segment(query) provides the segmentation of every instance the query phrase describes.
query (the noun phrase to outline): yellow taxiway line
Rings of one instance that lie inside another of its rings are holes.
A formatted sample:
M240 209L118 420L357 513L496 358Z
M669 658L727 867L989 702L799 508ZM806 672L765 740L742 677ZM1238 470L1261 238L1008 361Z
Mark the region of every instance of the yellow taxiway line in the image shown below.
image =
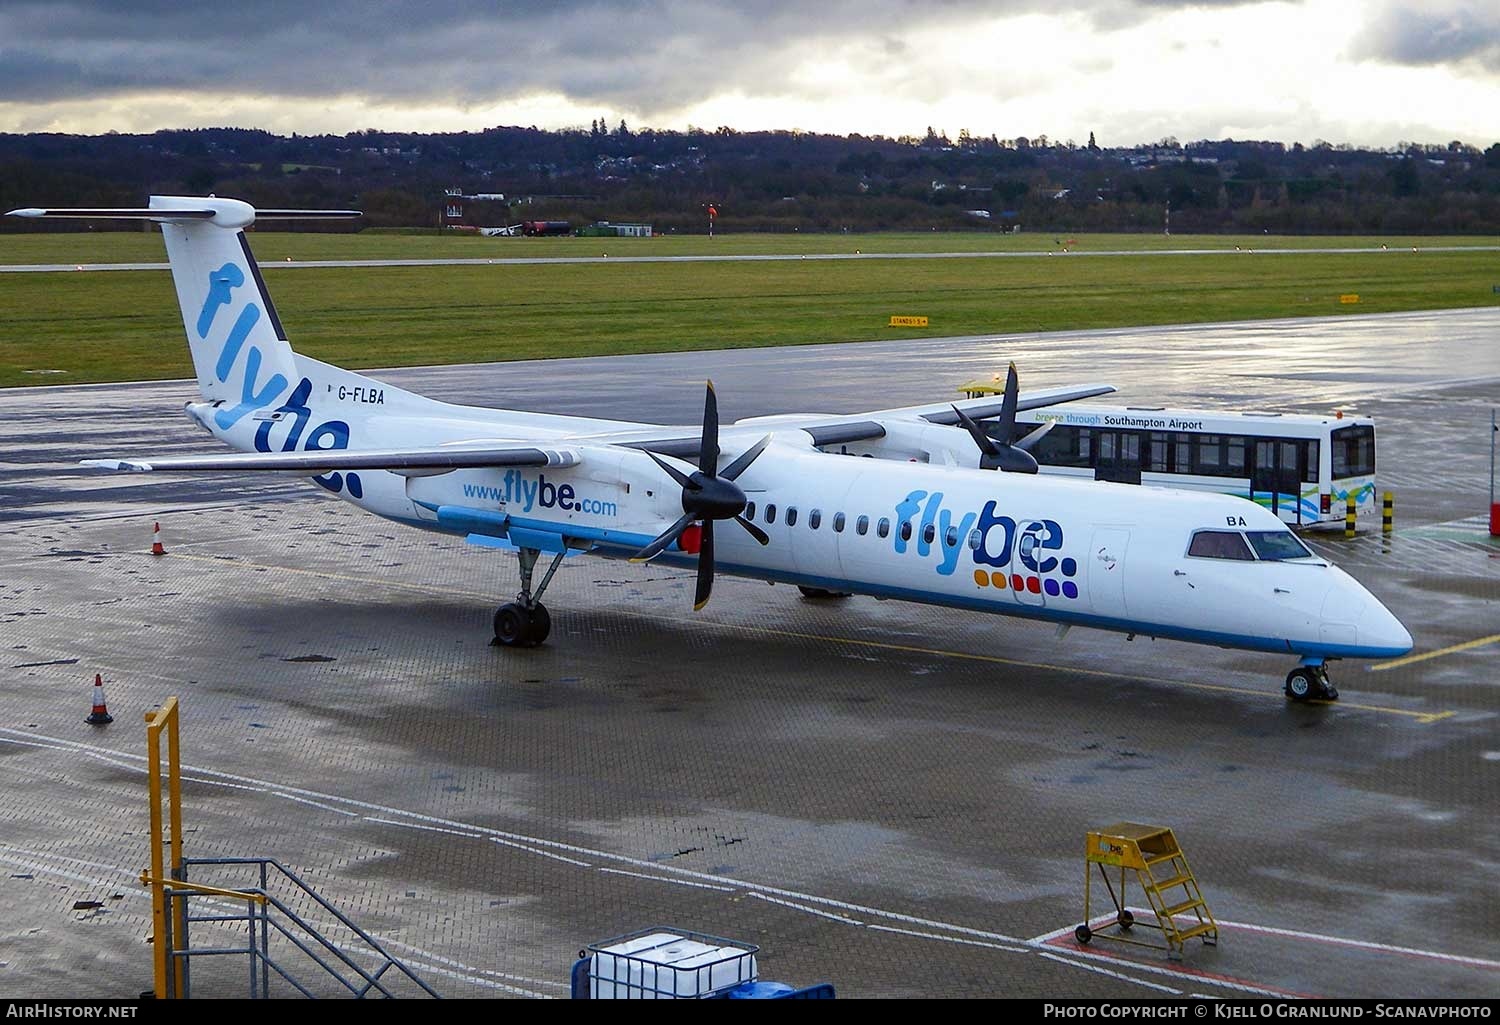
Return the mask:
M1137 681L1148 678L1142 675L1014 659L993 655L891 643L851 637L810 633L712 620L702 620L717 627L820 643L839 643L882 650L1121 680ZM207 562L223 567L237 566L252 570L271 570L300 575L352 582L369 587L371 579L351 575L272 564L256 563L241 559L177 553L170 553L169 558ZM1306 704L1334 706L1407 718L1424 725L1454 716L1454 711L1431 713L1345 701L1334 702L1310 701ZM382 587L447 596L460 596L491 600L494 596L444 587L385 580L372 581ZM1172 686L1250 696L1272 696L1260 691L1228 686L1185 681L1171 681ZM679 626L681 620L622 609L614 609L617 614ZM1483 641L1500 640L1500 634Z
M1375 664L1369 667L1371 671L1379 672L1452 654L1500 642L1500 633L1487 636L1428 652L1406 656L1393 660Z

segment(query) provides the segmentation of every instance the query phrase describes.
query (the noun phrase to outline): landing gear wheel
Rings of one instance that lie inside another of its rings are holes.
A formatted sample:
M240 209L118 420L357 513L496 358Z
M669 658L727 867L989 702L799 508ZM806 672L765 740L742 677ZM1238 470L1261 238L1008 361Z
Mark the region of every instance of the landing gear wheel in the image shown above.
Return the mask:
M526 646L538 646L545 642L550 632L551 624L550 615L545 605L538 603L530 608L530 617L527 631Z
M1333 701L1338 699L1338 691L1329 680L1326 668L1322 666L1301 666L1289 673L1286 678L1285 689L1286 696L1293 701L1303 702L1312 700Z
M829 590L798 585L798 589L805 598L812 600L841 599L850 597L849 592L838 592Z
M1288 698L1294 701L1303 702L1310 700L1317 696L1321 691L1315 670L1310 667L1300 667L1288 673L1285 683L1285 693Z
M534 647L543 643L549 635L551 626L550 615L545 606L539 603L528 608L515 601L499 607L494 618L494 645L512 647Z
M1135 920L1132 912L1128 910L1122 910L1117 916L1116 922L1120 929L1127 930L1131 928L1134 924Z
M1074 936L1078 943L1086 945L1091 941L1093 934L1088 925L1084 924L1075 927Z
M530 619L525 609L517 603L508 603L499 607L494 616L494 645L513 647L525 646L529 631Z

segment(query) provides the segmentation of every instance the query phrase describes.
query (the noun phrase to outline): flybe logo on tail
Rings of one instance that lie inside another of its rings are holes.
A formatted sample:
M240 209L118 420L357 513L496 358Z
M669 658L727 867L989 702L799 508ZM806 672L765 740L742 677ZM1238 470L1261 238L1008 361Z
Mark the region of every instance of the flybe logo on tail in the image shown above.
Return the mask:
M279 451L288 452L296 450L311 417L312 409L306 404L313 388L312 381L304 376L292 394L275 412L292 414L291 425ZM320 424L307 434L302 448L306 451L340 450L349 448L350 429L346 421L330 420ZM333 471L325 475L313 478L314 482L337 494L346 486L350 495L355 499L363 498L363 486L359 475L352 471L343 474ZM275 422L263 421L257 430L254 442L257 451L271 452L270 435Z
M259 346L247 341L263 314L258 304L249 301L240 311L229 330L215 362L214 375L226 384L243 354L244 363L240 402L233 407L216 409L213 419L219 428L227 430L250 413L271 404L287 390L289 382L283 374L274 373L258 388L264 356ZM313 382L304 377L290 396L275 412L292 414L289 430L279 449L284 452L295 451L299 445L306 451L348 449L351 430L346 422L330 419L306 431L313 412L308 404ZM209 273L209 289L195 326L199 339L207 340L221 309L231 305L235 291L246 284L245 272L232 261ZM355 499L363 498L363 485L358 474L333 472L313 478L314 482L336 494L346 490ZM254 447L259 452L272 452L270 434L276 422L262 421L255 434Z
M214 413L215 422L222 429L228 429L249 413L272 402L285 391L290 383L284 375L275 372L260 388L256 387L264 357L259 347L251 343L246 350L246 341L263 313L254 302L245 305L227 335L215 365L215 374L221 383L227 383L241 352L245 352L244 368L241 386L241 402L232 408L221 408ZM234 291L245 284L245 272L232 261L209 273L208 292L196 323L199 339L206 340L221 308L231 304Z

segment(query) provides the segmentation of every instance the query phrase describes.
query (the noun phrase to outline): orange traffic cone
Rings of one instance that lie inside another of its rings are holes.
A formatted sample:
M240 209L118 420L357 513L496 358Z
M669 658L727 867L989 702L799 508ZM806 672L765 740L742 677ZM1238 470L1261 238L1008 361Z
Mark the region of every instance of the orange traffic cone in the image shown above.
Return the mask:
M113 718L107 710L101 675L95 675L92 713L87 717L86 722L95 725L103 725L112 722Z
M160 539L160 527L159 522L155 522L153 528L153 539L151 551L151 555L158 556L167 554Z

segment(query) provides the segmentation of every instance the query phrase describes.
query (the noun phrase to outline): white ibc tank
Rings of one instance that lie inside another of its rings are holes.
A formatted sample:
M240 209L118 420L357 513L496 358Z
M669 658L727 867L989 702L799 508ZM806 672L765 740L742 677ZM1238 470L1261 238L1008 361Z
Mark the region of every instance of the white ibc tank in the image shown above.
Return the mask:
M590 967L591 997L597 999L684 999L703 998L744 983L757 981L756 948L706 943L677 933L657 931L626 939L593 949Z

